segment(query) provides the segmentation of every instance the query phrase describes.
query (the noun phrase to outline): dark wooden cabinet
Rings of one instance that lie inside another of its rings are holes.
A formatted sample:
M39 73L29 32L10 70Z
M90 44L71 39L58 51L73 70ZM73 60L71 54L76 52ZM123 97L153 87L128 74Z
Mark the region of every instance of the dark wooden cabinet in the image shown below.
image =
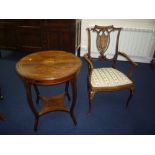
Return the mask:
M81 32L81 20L77 19L78 20L72 19L17 19L9 20L11 19L6 20L2 19L0 21L0 48L3 49L14 50L22 52L34 52L42 50L64 50L73 53L77 52L79 56L80 54Z

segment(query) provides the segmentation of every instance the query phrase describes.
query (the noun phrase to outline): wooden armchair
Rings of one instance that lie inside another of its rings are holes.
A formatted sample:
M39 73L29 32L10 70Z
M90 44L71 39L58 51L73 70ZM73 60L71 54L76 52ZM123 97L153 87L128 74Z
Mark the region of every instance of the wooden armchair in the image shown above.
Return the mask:
M121 28L116 28L113 26L98 26L96 25L92 28L87 28L88 34L88 51L89 52L84 55L85 60L88 62L88 88L89 108L89 112L91 111L92 103L93 98L96 92L107 91L115 91L119 90L128 89L130 92L129 98L128 96L126 107L128 106L129 102L134 94L135 86L131 78L133 72L138 65L129 58L126 54L119 51L118 50L119 42L119 38L121 30ZM95 32L96 36L96 47L99 52L99 59L102 60L110 60L112 63L112 67L95 68L93 62L92 55L91 57L92 52L91 45L93 39L92 38L92 34L93 36ZM131 69L129 71L127 76L116 68L116 64L118 55L125 57L131 65ZM109 47L111 39L111 35L116 38L111 45L116 47L114 48L114 52L110 55L113 55L112 58L108 58L107 55L109 51ZM115 41L115 45L114 44Z

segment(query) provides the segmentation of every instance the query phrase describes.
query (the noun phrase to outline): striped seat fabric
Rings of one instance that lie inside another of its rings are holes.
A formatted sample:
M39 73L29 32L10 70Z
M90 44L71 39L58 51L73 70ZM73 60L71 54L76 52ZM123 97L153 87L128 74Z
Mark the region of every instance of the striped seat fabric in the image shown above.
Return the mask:
M132 82L126 75L119 71L115 69L110 67L111 68L103 68L93 69L92 75L91 78L91 83L93 87L114 87L130 84L132 84Z

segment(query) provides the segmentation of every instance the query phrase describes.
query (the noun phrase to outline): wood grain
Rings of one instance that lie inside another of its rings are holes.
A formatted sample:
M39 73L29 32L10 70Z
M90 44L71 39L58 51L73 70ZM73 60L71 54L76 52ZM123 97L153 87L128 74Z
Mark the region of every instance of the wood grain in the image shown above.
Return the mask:
M42 51L40 52L39 52L28 55L20 60L16 65L16 69L18 73L18 74L24 78L35 81L36 82L42 83L45 81L49 84L50 81L51 83L57 81L57 82L65 80L69 77L75 74L79 70L81 65L81 59L72 54L64 51Z

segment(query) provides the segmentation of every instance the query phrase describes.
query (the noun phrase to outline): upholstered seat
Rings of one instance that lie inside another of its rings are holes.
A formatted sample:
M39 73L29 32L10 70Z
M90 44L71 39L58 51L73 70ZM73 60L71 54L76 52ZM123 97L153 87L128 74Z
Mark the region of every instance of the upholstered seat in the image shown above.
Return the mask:
M131 84L133 83L126 75L119 71L111 67L107 68L103 68L93 69L91 79L91 85L94 87L115 87L125 85Z

